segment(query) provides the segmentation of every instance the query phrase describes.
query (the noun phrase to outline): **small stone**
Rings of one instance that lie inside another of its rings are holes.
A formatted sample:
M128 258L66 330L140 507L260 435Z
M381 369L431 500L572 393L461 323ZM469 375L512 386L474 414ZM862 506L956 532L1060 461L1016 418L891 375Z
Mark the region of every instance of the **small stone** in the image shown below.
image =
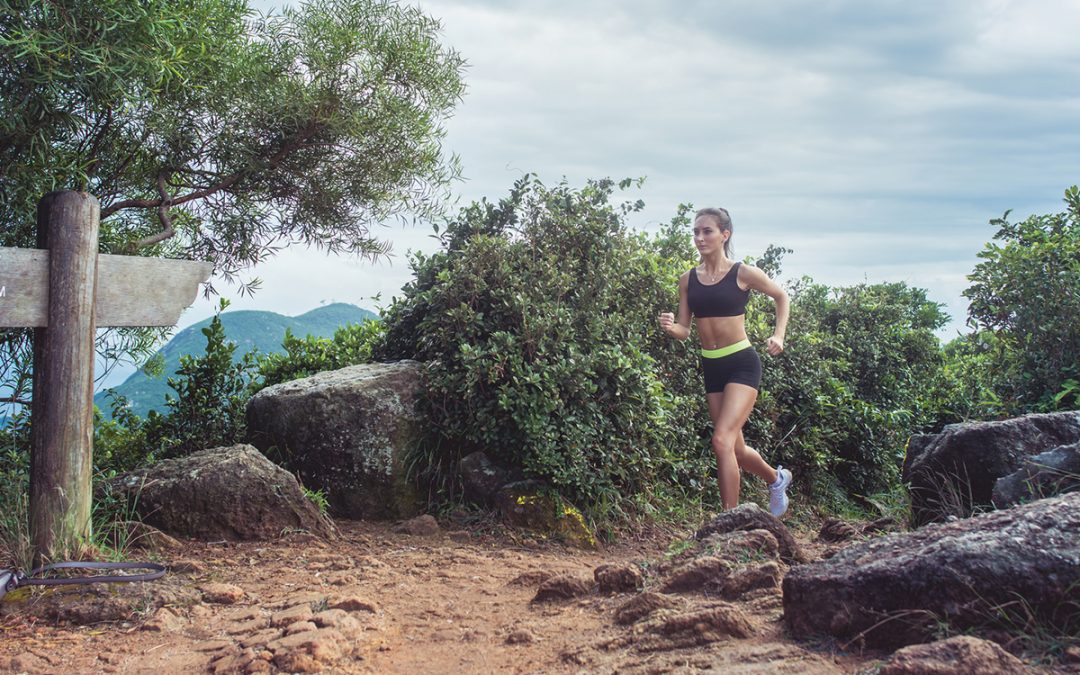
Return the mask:
M971 673L993 673L1003 675L1018 675L1029 672L1024 663L993 642L969 636L959 636L936 642L909 646L896 651L878 672L882 675L964 675Z
M281 637L282 632L280 629L268 628L244 637L240 642L241 647L248 648L261 647L272 641Z
M226 633L230 635L242 635L265 629L269 626L267 618L260 618L249 621L245 621L226 628Z
M839 542L851 539L860 534L860 530L854 525L840 519L830 518L825 520L821 527L818 535L818 539L828 542Z
M234 604L245 598L245 592L240 588L234 585L221 583L211 583L205 585L200 588L202 595L203 602L214 604Z
M316 614L313 618L314 624L318 627L330 627L337 628L345 633L350 633L358 630L361 626L360 622L343 609L329 609Z
M556 575L554 572L543 570L533 570L519 574L507 584L515 586L537 587Z
M505 642L508 644L528 644L534 642L535 638L528 630L519 629L510 633L506 638Z
M30 652L25 652L12 658L10 662L10 667L12 672L21 673L38 673L51 672L54 670L52 665L43 658Z
M294 673L317 673L321 672L325 669L321 664L308 654L300 652L287 652L274 657L273 664L283 671Z
M655 611L662 609L674 609L682 606L683 602L679 599L653 592L644 592L632 598L618 609L615 616L616 623L623 625L632 624L650 615Z
M469 543L472 539L472 535L470 532L463 530L455 530L447 533L447 537L452 541L456 543Z
M182 619L173 612L167 608L161 606L147 622L143 624L142 630L153 632L175 632L181 627L183 623Z
M543 602L575 598L588 594L592 588L592 582L569 574L565 574L550 578L542 584L532 602Z
M193 647L196 651L203 652L210 652L228 649L235 646L235 642L228 640L212 640L198 643Z
M202 561L185 559L183 560L178 560L169 564L168 568L171 573L182 574L198 575L207 572L207 567Z
M601 593L635 592L643 586L643 576L640 570L634 564L620 565L605 564L594 569L594 578Z
M400 523L394 527L393 532L401 534L407 534L413 536L432 536L437 535L441 531L437 521L432 515L425 514Z
M313 621L298 621L289 625L285 629L285 635L291 635L302 632L313 631L318 627Z
M284 627L299 621L310 621L314 615L309 604L300 604L273 614L270 619L270 625L273 627Z
M301 652L309 654L316 660L326 662L342 656L342 643L346 642L344 636L337 630L330 628L324 628L288 636L275 640L266 646L277 655L286 652Z
M731 569L730 563L723 558L707 556L694 559L680 568L674 571L664 583L661 589L664 593L673 592L682 592L700 590L708 586L717 585L730 575Z
M378 611L377 605L373 602L358 596L343 596L332 599L328 602L328 608L333 609L340 609L349 612L361 612L359 611L374 613Z

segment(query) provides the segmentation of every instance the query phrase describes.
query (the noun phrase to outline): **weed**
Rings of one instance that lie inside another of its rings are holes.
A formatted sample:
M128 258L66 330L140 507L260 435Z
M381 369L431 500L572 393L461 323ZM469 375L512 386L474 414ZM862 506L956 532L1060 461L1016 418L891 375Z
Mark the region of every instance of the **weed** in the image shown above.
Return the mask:
M312 490L306 487L301 486L304 496L316 506L321 514L325 515L328 511L329 503L326 494L322 489Z

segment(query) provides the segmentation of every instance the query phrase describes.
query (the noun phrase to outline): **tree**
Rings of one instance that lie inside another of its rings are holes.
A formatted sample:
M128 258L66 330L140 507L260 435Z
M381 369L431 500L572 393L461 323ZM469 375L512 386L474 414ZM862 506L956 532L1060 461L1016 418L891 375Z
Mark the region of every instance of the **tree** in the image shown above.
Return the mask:
M1007 413L1044 411L1076 406L1080 401L1080 333L1076 329L1076 319L1080 314L1080 189L1074 186L1065 191L1066 212L1047 215L1034 215L1019 223L1008 222L1009 213L990 222L999 229L978 257L982 259L968 278L972 283L963 295L970 300L969 321L975 328L992 332L995 339L986 342L994 363L993 386Z
M441 153L442 123L463 93L461 57L437 41L439 24L418 9L386 0L313 0L277 16L256 16L243 0L0 0L0 246L35 246L35 205L44 193L56 189L85 189L102 203L101 251L189 257L212 261L226 280L290 243L309 243L333 252L374 257L385 253L389 246L371 234L371 226L394 218L425 217L440 209L444 189L456 174L456 161ZM25 365L27 331L1 331L0 375L14 391L13 365Z

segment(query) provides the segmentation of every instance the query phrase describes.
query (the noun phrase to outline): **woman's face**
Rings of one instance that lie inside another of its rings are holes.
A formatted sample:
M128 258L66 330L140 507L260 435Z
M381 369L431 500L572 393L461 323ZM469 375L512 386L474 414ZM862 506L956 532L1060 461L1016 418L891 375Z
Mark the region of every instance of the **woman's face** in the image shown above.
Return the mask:
M711 253L718 250L722 250L728 234L720 230L716 223L714 218L706 215L697 218L694 223L693 231L694 243L701 254Z

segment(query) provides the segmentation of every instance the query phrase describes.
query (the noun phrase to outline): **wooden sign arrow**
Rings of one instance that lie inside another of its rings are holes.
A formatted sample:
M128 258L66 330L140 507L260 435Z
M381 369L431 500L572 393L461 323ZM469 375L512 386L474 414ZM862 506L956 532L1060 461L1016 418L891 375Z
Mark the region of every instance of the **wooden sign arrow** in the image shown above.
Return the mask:
M100 327L143 326L175 326L182 310L194 301L200 284L208 279L213 270L213 264L205 262L100 254L97 258L97 281L94 299L95 324ZM48 323L49 279L49 251L40 249L0 248L0 328L17 327L46 327Z

